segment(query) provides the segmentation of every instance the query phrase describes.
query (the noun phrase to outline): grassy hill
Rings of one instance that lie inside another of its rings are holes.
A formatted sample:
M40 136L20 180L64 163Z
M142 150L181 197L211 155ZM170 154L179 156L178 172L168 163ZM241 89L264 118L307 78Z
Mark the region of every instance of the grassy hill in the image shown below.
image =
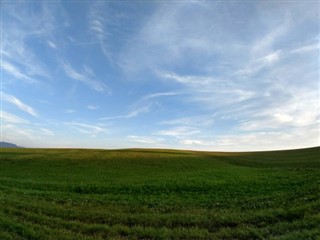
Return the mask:
M0 149L0 239L320 239L320 147L299 150L264 152L234 153L223 153L165 150L132 149L122 150L39 149Z

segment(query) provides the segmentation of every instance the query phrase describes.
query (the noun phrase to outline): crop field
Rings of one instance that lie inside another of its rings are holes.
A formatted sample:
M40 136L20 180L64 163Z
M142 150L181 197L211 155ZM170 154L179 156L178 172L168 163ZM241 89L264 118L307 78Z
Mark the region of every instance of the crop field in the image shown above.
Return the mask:
M320 147L299 150L264 152L229 153L139 149L113 150L54 149L1 149L0 166L0 239L182 239L320 239Z

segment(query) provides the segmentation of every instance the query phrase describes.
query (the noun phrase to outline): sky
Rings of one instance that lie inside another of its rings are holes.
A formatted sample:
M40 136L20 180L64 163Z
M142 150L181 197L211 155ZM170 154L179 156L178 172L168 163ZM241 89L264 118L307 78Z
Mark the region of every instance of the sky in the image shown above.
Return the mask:
M311 147L320 145L320 64L320 1L13 1L1 0L1 141L11 142L24 147L85 148L115 149L120 148L165 148L222 151L252 151Z

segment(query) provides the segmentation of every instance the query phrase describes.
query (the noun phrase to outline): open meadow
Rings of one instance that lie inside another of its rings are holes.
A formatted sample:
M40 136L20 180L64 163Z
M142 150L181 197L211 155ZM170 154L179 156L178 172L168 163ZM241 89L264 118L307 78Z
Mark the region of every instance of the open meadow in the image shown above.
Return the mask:
M50 149L1 149L0 168L0 239L191 239L320 239L320 147L306 149L285 151L234 153L224 153L166 150L135 149L115 150Z

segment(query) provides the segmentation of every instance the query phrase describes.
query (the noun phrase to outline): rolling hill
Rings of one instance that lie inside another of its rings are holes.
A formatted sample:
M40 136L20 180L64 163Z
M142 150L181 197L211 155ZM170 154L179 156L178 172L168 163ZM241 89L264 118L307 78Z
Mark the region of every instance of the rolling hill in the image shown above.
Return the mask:
M0 163L0 239L319 239L320 233L320 147L306 149L264 152L226 153L167 150L134 149L112 150L57 149L3 149Z

